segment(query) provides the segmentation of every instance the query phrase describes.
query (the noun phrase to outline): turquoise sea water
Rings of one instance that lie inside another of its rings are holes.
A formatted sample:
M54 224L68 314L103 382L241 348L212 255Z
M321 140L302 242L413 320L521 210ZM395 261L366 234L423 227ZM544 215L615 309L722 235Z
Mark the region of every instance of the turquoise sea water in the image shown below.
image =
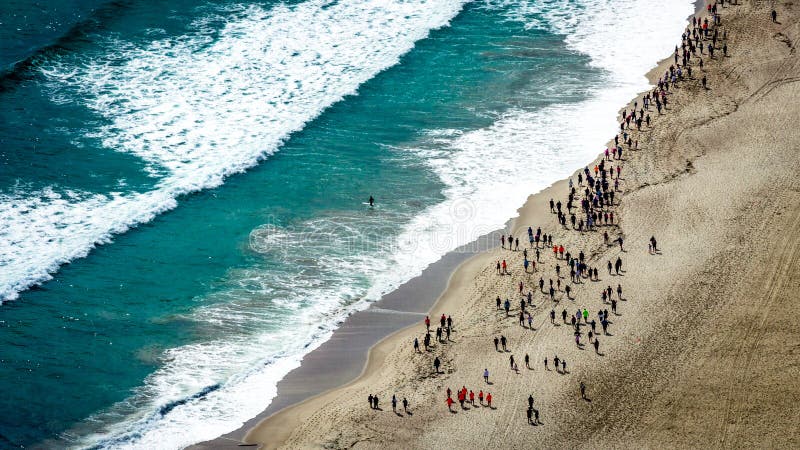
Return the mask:
M324 340L347 313L412 277L445 252L503 224L529 192L565 175L597 151L560 127L595 110L602 95L631 95L644 80L618 77L575 41L563 25L580 26L583 15L600 22L607 5L584 2L335 1L327 2L66 1L36 3L0 0L0 296L0 411L0 446L125 446L177 448L233 429L266 406L277 382L309 350ZM583 134L597 147L609 134L600 126ZM363 204L371 194L379 203L373 210Z

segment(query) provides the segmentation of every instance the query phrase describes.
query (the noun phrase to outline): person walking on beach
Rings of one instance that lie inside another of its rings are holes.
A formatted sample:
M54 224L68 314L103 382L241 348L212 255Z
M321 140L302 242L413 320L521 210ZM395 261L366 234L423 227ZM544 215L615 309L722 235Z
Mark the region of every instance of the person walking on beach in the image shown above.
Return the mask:
M396 412L397 400L395 395L393 393L391 401L393 412L397 413Z
M374 399L372 394L371 393L368 397L368 401L371 409L374 409Z
M503 335L501 335L500 340L503 351L507 351L507 338Z
M498 344L499 346L499 338L495 336L494 339L494 344L496 351L499 351Z
M482 390L480 390L478 394L479 403L482 407L483 406L484 396L484 394Z
M586 387L583 381L581 381L580 384L580 389L581 397L583 400L587 400L586 393Z
M515 360L513 355L514 354L510 355L510 367L513 371L515 364Z
M599 339L595 337L594 342L594 346L596 354L599 354L599 348L600 342L599 344Z
M529 407L526 412L527 420L528 424L532 424L532 409L533 408Z
M379 409L379 400L377 395L373 395L373 400L374 408L372 409Z
M415 354L420 352L419 346L419 342L418 338L415 337L413 345Z
M486 398L488 407L491 408L492 396L490 393L487 393Z
M433 365L437 374L439 373L440 361L438 357L437 356L434 360Z
M484 371L483 375L484 379L487 384L489 383L489 373L488 368L485 368Z
M452 406L454 403L454 401L449 395L446 400L446 403L450 412L452 412Z
M772 20L773 23L777 23L777 11L773 9L771 12L771 16Z
M528 354L526 353L524 358L525 364L527 369L531 369L530 364L530 358Z

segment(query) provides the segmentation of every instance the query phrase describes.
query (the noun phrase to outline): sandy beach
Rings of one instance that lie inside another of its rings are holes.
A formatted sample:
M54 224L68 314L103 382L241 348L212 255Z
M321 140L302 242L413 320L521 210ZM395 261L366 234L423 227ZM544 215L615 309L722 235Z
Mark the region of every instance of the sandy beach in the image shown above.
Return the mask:
M529 198L507 231L521 240L518 252L499 248L479 254L460 264L429 314L435 328L442 313L453 318L451 341L434 344L430 351L414 352L412 342L426 333L423 321L392 334L370 349L365 369L355 380L271 415L248 431L244 441L266 448L423 448L465 446L482 448L581 447L800 447L800 328L792 314L800 286L797 270L800 251L800 192L795 183L800 162L798 59L795 46L800 32L796 6L788 2L777 5L778 23L770 21L770 4L741 2L718 8L728 41L718 40L714 58L698 54L692 58L693 73L669 89L666 113L660 114L650 106L651 125L629 130L639 149L624 152L624 161L608 161L614 168L621 167L620 186L614 207L615 223L582 232L559 225L549 206L550 199L566 203L569 190L567 179ZM600 280L571 283L567 263L545 247L533 273L523 271L523 246L535 260L526 235L529 226L545 233L574 256L583 251L589 266L598 268ZM601 291L610 286L616 301L618 284L623 290L606 336L598 326L599 352L585 340L589 325L582 325L581 346L576 345L572 328L560 315L586 308L591 318L612 306L601 299ZM457 405L448 412L446 390L463 388L492 394L492 405ZM532 291L533 330L519 324L521 281L524 293ZM556 264L561 268L561 284L553 300L537 286L539 278L556 280ZM567 362L566 371L545 370L543 359L557 356ZM541 421L531 426L525 417L530 394ZM410 401L409 412L392 412L391 396ZM670 56L648 76L655 83L673 61ZM508 352L496 351L492 340L501 334L508 339ZM511 313L496 309L495 298L510 299ZM605 265L621 258L621 274L610 274ZM511 275L498 275L494 265L506 259ZM380 410L369 408L366 398L375 393L380 399ZM658 239L658 253L647 251L651 235ZM519 366L518 373L509 368L511 354ZM586 383L586 399L580 398L579 383ZM439 374L433 371L434 357L442 362ZM489 370L491 384L484 383L483 370ZM562 288L569 283L572 291L569 299ZM624 237L624 250L613 240ZM524 355L530 356L530 368L525 368ZM666 55L641 55L656 60ZM700 84L705 75L708 89Z

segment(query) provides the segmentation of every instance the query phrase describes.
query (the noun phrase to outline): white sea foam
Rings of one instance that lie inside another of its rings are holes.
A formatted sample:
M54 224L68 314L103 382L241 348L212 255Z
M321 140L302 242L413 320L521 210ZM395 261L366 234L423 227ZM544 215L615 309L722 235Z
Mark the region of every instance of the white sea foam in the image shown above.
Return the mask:
M71 191L62 194L51 189L44 189L36 192L14 193L0 196L0 268L0 301L15 299L19 292L35 284L48 280L58 267L74 259L86 256L94 246L110 242L113 235L126 232L132 225L150 221L157 215L176 206L175 197L169 191L159 190L130 195L112 194L105 195Z
M161 178L155 191L104 198L96 195L83 202L67 202L60 198L8 196L0 199L3 214L0 218L0 257L5 269L0 272L0 301L17 298L19 291L48 279L60 265L86 254L96 246L174 206L177 195L220 185L226 176L245 170L275 151L289 135L346 95L355 94L359 85L394 64L432 29L443 27L460 9L464 0L414 0L410 1L354 0L339 2L312 0L292 6L280 5L269 11L257 6L244 6L224 12L225 26L218 30L205 29L212 20L197 21L197 33L179 38L158 40L143 47L117 40L108 43L109 55L92 61L56 60L40 67L51 83L54 102L83 97L87 105L110 122L94 134L109 148L134 154L146 161L150 173Z
M216 294L209 304L183 317L170 318L194 322L212 338L207 341L166 350L161 367L148 377L133 397L91 418L91 423L102 424L101 431L80 437L80 430L73 430L67 435L77 435L76 446L97 446L105 448L177 448L226 433L261 411L275 395L277 382L300 363L302 357L325 341L349 313L369 305L363 289L378 274L387 272L391 246L360 251L349 244L365 241L365 237L354 234L364 225L363 216L339 217L312 219L290 229L267 225L256 229L251 235L251 248L260 253L278 252L287 267L286 271L265 273L257 268L237 269L228 274L232 285ZM374 216L371 228L379 230L386 216ZM325 254L324 264L310 265L309 257ZM284 242L305 242L303 246L286 247Z
M508 18L564 34L568 46L589 56L593 65L607 72L587 101L552 106L536 111L510 111L488 128L473 131L433 130L408 152L422 157L446 185L444 202L430 207L405 228L393 248L332 258L322 284L310 284L290 277L266 279L258 273L230 273L250 294L236 298L236 288L227 292L232 298L198 310L186 318L216 329L222 337L169 350L162 368L153 373L130 403L130 414L94 435L82 437L81 444L117 448L176 448L230 431L265 407L275 394L275 383L299 363L303 355L325 341L344 316L417 274L444 253L504 224L530 194L571 173L598 153L616 129L616 110L648 85L643 75L659 57L669 53L692 6L688 0L668 5L654 0L587 0L575 2L518 1ZM386 10L386 2L339 2L320 12L318 1L270 12L251 8L220 35L228 47L191 41L159 42L145 49L124 48L125 56L140 61L122 70L103 66L91 67L77 77L100 82L100 88L88 87L94 108L109 115L113 125L98 134L108 145L143 157L154 174L164 176L159 192L166 192L165 206L175 193L216 185L227 174L249 166L278 146L282 138L382 68L391 64L430 28L443 25L461 7L457 1ZM254 57L270 61L268 96L247 87L254 81L239 78L238 70L257 78L261 76L251 62ZM263 235L256 233L255 247L270 251L272 239L293 239L294 230L270 229ZM226 327L243 323L276 331L248 336L225 334ZM252 294L253 290L273 298L277 289L284 289L285 299L265 309ZM117 232L114 228L89 239L104 227L87 230L83 250ZM362 45L356 50L332 46L330 38L342 34L354 39L342 45ZM41 208L59 204L44 215L52 216L70 206L48 198ZM305 92L304 71L310 69L315 95ZM150 88L152 76L165 77L168 88ZM281 327L272 322L290 316L297 326ZM321 36L312 30L322 21L331 36ZM284 42L277 50L264 51L263 42ZM353 51L355 60L325 56ZM75 256L49 257L51 267ZM123 208L149 212L134 200ZM110 203L115 199L87 198L83 202ZM311 229L326 229L327 223L308 222ZM357 33L381 34L363 42ZM200 128L183 118L189 111ZM299 45L300 56L295 67L293 50ZM297 32L308 39L286 41ZM323 39L320 53L311 40ZM262 128L269 133L258 137L251 133ZM166 69L150 75L161 64L166 59ZM218 66L229 57L238 64ZM227 81L220 84L208 83L208 77ZM137 222L120 220L118 229ZM362 278L341 278L346 273L355 273ZM198 53L205 65L192 62ZM352 287L367 284L367 292ZM272 18L275 29L264 26ZM66 219L64 229L75 225ZM424 8L425 18L415 15ZM366 51L379 52L361 58ZM219 118L209 112L225 112ZM54 230L43 229L42 237ZM315 302L303 304L311 296Z

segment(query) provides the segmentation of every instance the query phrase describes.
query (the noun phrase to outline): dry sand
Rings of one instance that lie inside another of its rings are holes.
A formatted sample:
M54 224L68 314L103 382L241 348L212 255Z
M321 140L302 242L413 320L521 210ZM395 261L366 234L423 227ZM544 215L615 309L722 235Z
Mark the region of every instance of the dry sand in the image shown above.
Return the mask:
M634 135L641 149L625 155L619 227L602 227L613 237L624 235L626 252L604 244L601 233L581 233L559 227L546 202L551 198L567 199L565 181L529 198L510 230L523 239L528 225L539 226L574 254L583 249L602 280L574 285L573 301L558 293L556 306L534 286L540 276L554 279L556 259L545 250L536 274L522 273L522 253L499 249L473 256L456 270L431 313L433 321L442 313L452 315L456 326L452 342L438 345L429 353L414 354L410 343L425 332L422 323L397 332L372 348L364 371L355 381L275 414L250 431L245 440L272 448L422 448L467 446L475 448L588 447L800 447L800 330L794 308L800 298L800 189L796 181L800 171L800 69L795 45L800 34L796 6L787 2L778 7L780 24L769 21L769 3L751 2L722 9L730 57L704 58L710 90L700 88L698 69L670 95L669 112L659 117L652 107L653 127ZM552 326L548 315L552 307L570 312L585 306L594 317L601 307L600 289L619 284L625 289L617 316L612 315L611 336L601 336L600 356L590 346L578 350L569 325ZM445 388L491 391L495 406L447 410ZM518 281L535 290L534 331L518 326ZM541 360L557 355L567 360L567 375L545 370ZM393 414L389 400L393 394L410 399L412 414ZM535 427L526 423L527 395L532 394L543 423ZM496 353L491 339L502 333L510 339L510 353ZM604 263L622 257L625 273L609 277ZM493 266L498 259L508 259L513 275L498 277ZM511 318L495 309L497 295L512 300ZM657 237L661 254L649 255L646 243L652 234ZM368 408L367 395L380 395L382 412ZM436 355L443 361L443 373L433 374L432 361ZM578 384L584 380L590 401L580 399ZM519 375L509 369L509 354L520 363ZM482 378L483 367L489 368L493 384L487 387ZM533 370L524 368L524 354L530 354Z

